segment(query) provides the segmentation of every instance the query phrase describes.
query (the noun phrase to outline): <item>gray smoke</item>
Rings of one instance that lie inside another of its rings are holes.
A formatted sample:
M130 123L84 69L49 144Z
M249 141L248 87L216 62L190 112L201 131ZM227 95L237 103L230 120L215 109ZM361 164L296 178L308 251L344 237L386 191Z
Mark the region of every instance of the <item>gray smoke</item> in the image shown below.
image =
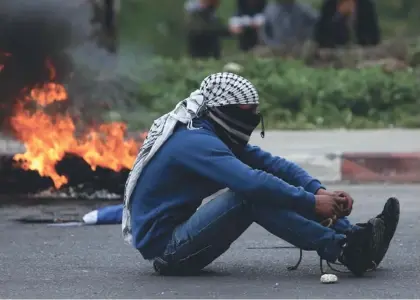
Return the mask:
M68 90L72 107L93 119L100 119L106 109L127 112L132 111L138 104L137 94L140 80L146 80L153 76L148 64L152 55L152 50L144 47L125 45L117 45L116 52L112 51L101 33L100 24L92 22L93 14L92 0L0 0L0 51L10 52L14 55L7 59L4 70L0 74L0 91L2 108L0 114L2 119L11 114L11 109L18 93L23 86L29 86L49 80L49 74L45 67L45 59L50 58L57 69L57 80L65 84ZM140 118L147 115L146 111ZM0 64L2 59L0 54Z

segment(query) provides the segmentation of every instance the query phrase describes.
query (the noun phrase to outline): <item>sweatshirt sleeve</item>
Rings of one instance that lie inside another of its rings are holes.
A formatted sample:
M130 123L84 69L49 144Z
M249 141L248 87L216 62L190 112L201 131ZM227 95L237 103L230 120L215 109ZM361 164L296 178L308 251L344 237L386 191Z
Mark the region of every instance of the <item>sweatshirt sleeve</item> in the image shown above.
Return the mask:
M211 135L195 133L184 136L183 144L174 149L172 159L177 163L198 174L196 176L203 176L218 183L222 186L227 187L236 193L243 194L246 198L259 199L281 203L285 208L297 211L313 213L315 206L315 198L313 194L306 191L303 188L290 185L279 178L261 170L257 170L240 161L219 139Z
M320 189L326 189L321 185L320 181L312 177L302 168L296 164L283 158L276 156L274 156L268 152L264 151L260 148L256 146L247 145L244 152L241 154L240 159L253 168L262 170L284 180L290 184L296 186L300 186L310 193L315 194Z

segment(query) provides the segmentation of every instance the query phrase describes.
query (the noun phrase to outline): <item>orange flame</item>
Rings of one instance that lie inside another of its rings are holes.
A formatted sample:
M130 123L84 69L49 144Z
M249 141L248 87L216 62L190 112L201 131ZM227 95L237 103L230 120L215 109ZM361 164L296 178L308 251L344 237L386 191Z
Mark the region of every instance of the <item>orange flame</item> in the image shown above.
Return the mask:
M63 85L53 82L48 82L40 87L32 89L27 97L17 103L15 115L11 119L11 124L20 140L24 143L26 149L25 153L15 155L13 160L18 161L22 169L38 171L40 175L50 177L57 189L69 182L66 177L58 174L55 169L56 163L63 159L66 153L74 154L81 157L95 170L98 166L118 171L131 168L141 144L134 139L125 139L126 127L124 123L116 122L101 125L96 129L90 128L82 137L76 138L75 133L76 127L69 114L58 115L53 117L48 115L41 110L32 113L24 109L24 102L34 101L40 106L46 106L54 102L67 100L67 93ZM56 73L52 64L47 62L52 80Z
M49 82L38 88L33 88L30 92L30 97L27 97L26 100L32 100L36 101L38 105L45 106L54 102L60 101L64 101L68 99L67 92L63 85L52 82Z

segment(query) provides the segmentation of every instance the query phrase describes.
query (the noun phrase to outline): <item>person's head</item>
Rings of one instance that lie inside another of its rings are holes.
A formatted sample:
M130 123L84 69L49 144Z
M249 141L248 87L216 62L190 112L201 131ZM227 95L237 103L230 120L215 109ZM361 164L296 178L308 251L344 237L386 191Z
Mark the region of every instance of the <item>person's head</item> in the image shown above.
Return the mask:
M356 6L355 0L339 0L337 4L337 10L341 15L346 16L352 15L355 12Z
M267 0L237 0L237 6L238 10L243 12L243 14L247 14L260 13L263 11L267 3Z
M258 6L262 3L264 3L267 1L265 0L244 0L243 2L247 5L252 7L257 6Z
M243 147L247 144L252 133L261 121L261 116L259 112L259 96L257 91L253 84L248 80L238 75L232 73L224 72L210 75L203 80L200 87L200 91L205 100L206 106L205 116L218 128L217 132L220 137L231 146L237 148Z
M276 0L277 3L284 4L292 4L296 2L295 0Z
M220 4L220 0L200 0L200 4L204 7L207 8L214 9L218 8Z

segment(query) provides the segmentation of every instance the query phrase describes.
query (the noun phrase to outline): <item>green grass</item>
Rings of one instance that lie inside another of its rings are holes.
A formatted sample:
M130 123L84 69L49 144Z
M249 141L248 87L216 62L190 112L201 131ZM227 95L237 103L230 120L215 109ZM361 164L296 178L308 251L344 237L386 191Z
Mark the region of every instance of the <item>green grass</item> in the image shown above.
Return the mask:
M122 46L129 44L133 46L141 48L145 47L153 49L154 54L177 57L185 53L185 43L183 23L184 15L184 0L160 0L156 1L144 0L123 0L120 17L120 41ZM376 0L381 29L384 38L391 38L397 36L409 36L418 35L418 29L420 25L420 19L418 16L420 12L420 0ZM226 20L232 15L235 9L235 0L222 0L221 6L219 10L219 15ZM224 48L229 52L236 50L236 42L233 40L225 42ZM310 3L315 7L319 7L323 0L305 0Z

